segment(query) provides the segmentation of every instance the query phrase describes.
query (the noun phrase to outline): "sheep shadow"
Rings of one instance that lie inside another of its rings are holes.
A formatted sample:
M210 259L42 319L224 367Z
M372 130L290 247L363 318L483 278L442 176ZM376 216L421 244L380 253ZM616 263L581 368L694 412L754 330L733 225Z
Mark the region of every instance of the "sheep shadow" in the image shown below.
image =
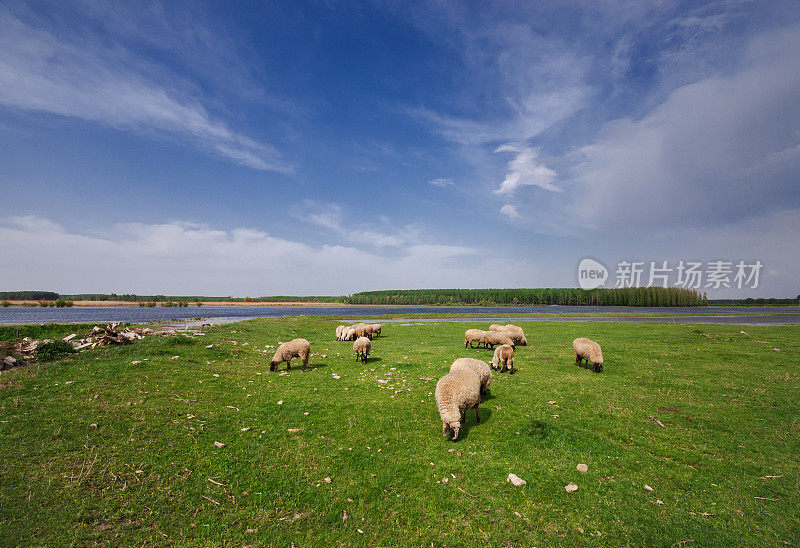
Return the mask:
M461 426L458 439L455 441L458 442L467 438L472 427L475 426L481 426L490 420L492 415L491 409L485 408L480 409L481 422L478 424L475 417L474 410L468 410L466 413L465 418Z
M602 373L603 370L602 365L598 368L594 364L590 364L587 360L586 362L582 361L580 363L576 361L575 364L584 369L590 370L596 373Z
M278 368L274 371L269 371L269 365L267 365L267 372L273 373L290 372L302 372L302 362L299 362L291 365L291 369L288 369L284 366ZM310 362L306 367L306 372L309 372L319 368L323 368L328 366L328 364L324 362L316 362L312 363Z

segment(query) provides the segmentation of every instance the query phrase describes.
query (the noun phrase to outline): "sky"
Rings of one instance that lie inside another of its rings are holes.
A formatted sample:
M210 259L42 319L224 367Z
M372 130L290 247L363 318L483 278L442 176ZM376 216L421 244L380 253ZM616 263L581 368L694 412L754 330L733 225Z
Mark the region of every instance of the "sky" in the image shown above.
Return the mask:
M9 1L0 5L0 289L187 295L340 295L376 288L578 287L578 263L588 256L608 268L607 288L622 282L620 263L642 263L644 283L653 264L671 269L670 285L680 284L677 266L695 261L706 274L699 288L713 298L794 297L800 293L800 7L796 1L671 1L393 2L106 2L94 0ZM760 265L758 280L737 288L733 275L737 264ZM709 280L709 269L718 260L730 265L729 287Z

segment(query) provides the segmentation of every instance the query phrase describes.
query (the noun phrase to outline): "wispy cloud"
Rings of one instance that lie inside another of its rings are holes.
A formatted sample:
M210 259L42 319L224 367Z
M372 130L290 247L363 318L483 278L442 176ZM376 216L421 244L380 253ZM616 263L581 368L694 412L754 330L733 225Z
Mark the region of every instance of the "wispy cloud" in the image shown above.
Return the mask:
M277 149L233 130L223 119L210 115L194 85L162 67L146 63L119 44L105 44L91 36L85 36L27 23L6 10L0 11L0 103L8 107L49 113L88 120L112 127L184 142L253 169L286 172L292 171Z
M428 181L428 183L439 188L443 188L454 185L454 180L449 178L435 178Z
M515 206L510 204L506 204L500 208L500 213L508 217L513 220L519 219L520 215L517 210Z
M539 161L537 148L521 145L507 144L497 148L494 152L510 152L516 156L508 162L508 172L505 178L494 192L501 195L513 195L518 188L524 186L535 186L552 192L562 192L561 188L553 184L556 178L556 172L549 168Z
M389 226L387 230L382 230L378 227L362 221L358 222L347 221L345 214L341 206L335 203L327 203L311 200L305 200L302 204L297 204L290 209L293 217L304 222L308 222L327 229L336 239L363 247L379 248L392 247L396 248L420 243L420 232L419 227L412 225L406 225L399 229ZM389 224L387 219L384 224Z

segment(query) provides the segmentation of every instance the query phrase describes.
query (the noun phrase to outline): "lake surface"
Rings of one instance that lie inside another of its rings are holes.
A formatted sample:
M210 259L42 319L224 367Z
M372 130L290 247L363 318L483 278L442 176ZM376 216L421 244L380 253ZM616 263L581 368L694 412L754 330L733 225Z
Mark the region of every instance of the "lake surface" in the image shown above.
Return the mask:
M452 319L458 321L504 321L510 319L509 314L541 313L559 314L568 313L676 313L688 315L679 317L638 318L610 317L570 317L528 318L527 321L589 321L738 324L749 325L800 325L800 307L687 307L557 306L502 307L454 307L394 306L382 307L357 306L318 307L204 307L172 308L158 307L152 308L130 307L76 307L68 308L16 307L0 308L0 324L45 323L100 323L123 322L129 323L172 322L182 323L195 318L203 318L210 323L233 320L267 317L306 316L371 316L425 314L492 314L492 318L480 318ZM697 314L737 314L734 316L706 316Z

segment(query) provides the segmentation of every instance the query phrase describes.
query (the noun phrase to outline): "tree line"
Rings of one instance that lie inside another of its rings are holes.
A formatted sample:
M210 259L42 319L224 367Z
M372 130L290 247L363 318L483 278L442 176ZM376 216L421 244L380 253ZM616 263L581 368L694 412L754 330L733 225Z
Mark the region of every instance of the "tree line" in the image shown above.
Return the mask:
M704 306L708 302L704 294L692 289L680 288L646 287L634 287L630 288L598 289L588 290L573 288L505 289L438 289L369 291L356 293L346 298L348 304L438 305L520 306L553 305L639 306Z

